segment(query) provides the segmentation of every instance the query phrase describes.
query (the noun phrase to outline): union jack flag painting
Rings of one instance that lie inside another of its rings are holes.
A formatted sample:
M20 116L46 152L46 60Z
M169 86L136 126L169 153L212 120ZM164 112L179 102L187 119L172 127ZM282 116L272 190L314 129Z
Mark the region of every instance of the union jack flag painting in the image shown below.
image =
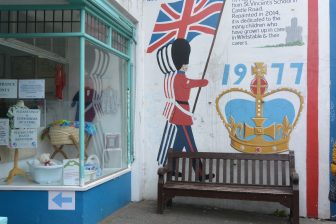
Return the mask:
M161 4L161 8L153 30L153 31L149 45L147 49L147 53L151 53L162 46L173 41L177 38L183 38L190 41L197 36L203 33L207 34L214 35L216 31L219 18L224 5L225 0L180 0L180 1L169 3L165 3Z

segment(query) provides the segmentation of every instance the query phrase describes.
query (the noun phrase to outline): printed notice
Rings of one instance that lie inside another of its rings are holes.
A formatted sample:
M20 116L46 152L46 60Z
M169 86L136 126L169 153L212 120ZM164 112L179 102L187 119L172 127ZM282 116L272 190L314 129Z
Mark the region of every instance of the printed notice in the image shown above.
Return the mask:
M41 80L19 80L19 98L26 99L41 99L45 98L45 80Z
M14 111L14 127L17 128L39 128L40 126L40 118L41 114L39 109L17 109L15 110Z
M36 148L37 146L37 129L12 129L11 132L11 142L10 147L13 148Z
M300 46L304 44L302 40L302 26L299 24L305 19L298 16L295 12L299 10L301 0L232 0L232 45L264 47Z
M0 98L17 98L17 80L9 79L0 79Z
M8 142L9 136L9 119L0 119L0 145L6 145L6 146L10 143Z
M63 170L63 184L66 185L79 185L79 159L64 159L63 162L64 167Z

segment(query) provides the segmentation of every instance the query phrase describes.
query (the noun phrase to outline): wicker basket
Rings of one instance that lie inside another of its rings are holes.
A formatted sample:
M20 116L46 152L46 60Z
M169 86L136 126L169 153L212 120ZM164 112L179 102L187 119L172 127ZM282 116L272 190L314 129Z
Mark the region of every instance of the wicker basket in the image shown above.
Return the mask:
M78 143L79 139L79 129L75 128L76 127L58 126L54 126L50 128L49 133L50 138L52 146L53 145L59 145L74 144L74 143L70 137L72 134Z

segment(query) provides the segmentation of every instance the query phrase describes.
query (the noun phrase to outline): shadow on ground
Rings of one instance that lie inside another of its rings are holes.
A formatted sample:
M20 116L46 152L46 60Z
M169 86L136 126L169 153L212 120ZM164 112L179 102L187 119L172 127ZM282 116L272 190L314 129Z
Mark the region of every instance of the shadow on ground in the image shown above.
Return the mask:
M198 206L179 203L174 203L172 207L165 209L164 214L161 215L156 213L156 201L140 201L142 202L131 203L113 214L99 224L288 224L288 217L278 217L272 214L271 215L240 211L230 210L211 207ZM300 218L300 224L330 224L335 223L322 220Z

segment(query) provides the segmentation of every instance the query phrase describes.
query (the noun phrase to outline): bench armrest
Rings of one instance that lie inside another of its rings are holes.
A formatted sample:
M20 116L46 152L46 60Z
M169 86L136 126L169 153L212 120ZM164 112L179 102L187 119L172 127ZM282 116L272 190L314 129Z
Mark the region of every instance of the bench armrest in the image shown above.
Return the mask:
M165 173L166 175L169 171L168 167L164 166L165 167L160 167L157 172L158 176L159 176L158 178L158 182L159 186L160 184L164 184L165 180L164 175L165 177Z
M297 173L294 171L292 171L290 176L291 186L292 186L294 190L298 190L299 188L299 177L298 173Z
M157 172L157 173L159 176L163 176L164 174L168 172L168 168L165 166L164 167L160 167Z

